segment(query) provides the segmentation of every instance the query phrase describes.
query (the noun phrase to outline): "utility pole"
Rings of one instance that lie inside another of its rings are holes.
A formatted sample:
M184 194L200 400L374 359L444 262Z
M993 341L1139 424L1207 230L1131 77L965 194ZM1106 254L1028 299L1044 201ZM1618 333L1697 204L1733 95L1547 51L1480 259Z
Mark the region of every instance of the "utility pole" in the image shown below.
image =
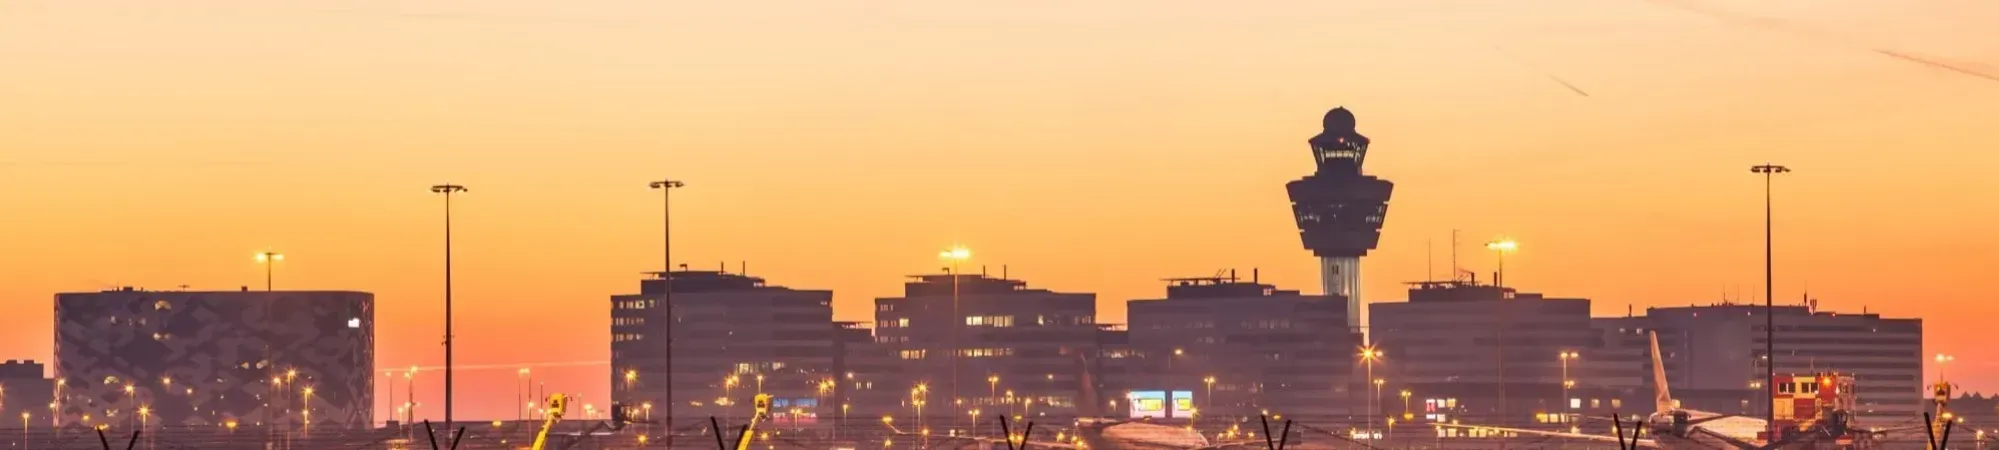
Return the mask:
M1773 223L1771 185L1775 174L1791 172L1786 166L1767 164L1751 167L1752 172L1764 175L1766 181L1765 185L1766 227L1765 246L1766 328L1766 377L1765 386L1774 389L1775 381L1774 327L1773 246ZM1774 416L1776 397L1770 395L1766 407L1766 420L1770 441L1777 440L1777 427Z
M673 325L674 321L672 295L672 274L670 220L670 194L673 189L685 187L684 182L667 179L649 183L649 188L662 190L663 223L662 229L663 237L662 301L665 309L663 319L666 344L664 350L666 387L664 395L666 410L666 422L668 431L665 436L665 448L671 449L674 445L673 427L675 405L673 394L674 386L673 353Z
M454 343L452 309L452 252L450 199L453 193L462 193L468 191L464 186L449 184L431 186L431 192L442 194L444 198L445 254L445 281L444 286L445 308L445 333L444 344L445 348L444 417L445 430L453 430L453 398L454 380L453 347Z

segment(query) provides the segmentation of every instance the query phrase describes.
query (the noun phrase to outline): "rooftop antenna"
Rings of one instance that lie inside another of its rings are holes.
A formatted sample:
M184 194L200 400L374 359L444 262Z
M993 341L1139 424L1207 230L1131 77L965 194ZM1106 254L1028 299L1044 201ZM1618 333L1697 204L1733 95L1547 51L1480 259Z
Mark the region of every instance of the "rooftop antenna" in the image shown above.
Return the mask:
M983 264L980 266L981 271L980 273L981 277L987 277L988 273L987 266Z
M1453 272L1453 282L1457 278L1457 274L1463 270L1459 264L1457 252L1459 244L1458 243L1459 230L1453 228L1452 232L1451 253L1451 264Z
M1433 240L1426 240L1426 261L1425 280L1434 281L1434 261Z
M739 261L739 275L747 276L747 260Z

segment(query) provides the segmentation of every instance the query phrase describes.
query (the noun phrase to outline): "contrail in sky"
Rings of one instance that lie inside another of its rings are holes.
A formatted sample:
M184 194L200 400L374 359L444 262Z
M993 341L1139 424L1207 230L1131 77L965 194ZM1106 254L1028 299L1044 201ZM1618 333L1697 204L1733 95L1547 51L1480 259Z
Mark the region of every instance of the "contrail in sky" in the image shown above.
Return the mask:
M1840 41L1850 45L1866 47L1876 53L1906 62L1922 65L1929 68L1949 71L1993 81L1999 81L1999 75L1968 68L1955 64L1938 61L1934 59L1915 56L1909 53L1876 47L1862 43L1848 37L1805 28L1781 19L1744 15L1702 6L1689 2L1673 0L1645 0L1648 2L1704 16L1724 22L1762 29L1766 31Z
M1534 71L1559 84L1578 95L1589 98L1589 94L1572 83L1552 73L1546 71L1526 60L1501 48L1495 47L1494 50L1530 70Z

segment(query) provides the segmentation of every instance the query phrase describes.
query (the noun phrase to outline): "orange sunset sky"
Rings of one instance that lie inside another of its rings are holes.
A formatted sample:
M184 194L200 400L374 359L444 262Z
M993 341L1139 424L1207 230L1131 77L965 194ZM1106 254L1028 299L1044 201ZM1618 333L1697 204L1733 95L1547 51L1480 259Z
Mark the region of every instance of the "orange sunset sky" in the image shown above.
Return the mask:
M441 201L424 188L445 181L472 188L456 204L461 417L512 417L514 367L531 365L548 386L606 404L609 295L636 292L639 272L660 269L659 198L645 182L670 176L690 183L675 194L675 259L699 268L740 261L776 285L834 290L838 319L869 320L871 298L898 294L903 275L937 270L936 251L958 242L974 250L974 261L1053 290L1098 292L1103 320L1123 321L1125 299L1163 296L1161 278L1260 268L1264 282L1317 292L1316 264L1296 238L1282 184L1311 171L1306 143L1327 108L1346 105L1374 144L1367 170L1398 183L1380 248L1364 262L1367 301L1401 301L1400 283L1448 272L1451 229L1463 230L1461 266L1489 274L1494 260L1476 244L1504 235L1522 244L1507 260L1509 286L1594 300L1598 314L1736 298L1761 301L1762 183L1747 167L1770 160L1797 170L1777 182L1777 298L1795 303L1809 290L1824 308L1926 318L1928 351L1956 354L1950 373L1974 390L1999 390L1999 348L1989 343L1999 251L1999 127L1999 3L1979 0L1874 1L1626 0L913 1L361 0L0 0L0 308L0 358L51 359L52 294L119 287L226 289L263 281L253 251L283 251L278 288L367 290L378 295L378 368L441 363ZM419 378L420 402L437 405L438 376Z

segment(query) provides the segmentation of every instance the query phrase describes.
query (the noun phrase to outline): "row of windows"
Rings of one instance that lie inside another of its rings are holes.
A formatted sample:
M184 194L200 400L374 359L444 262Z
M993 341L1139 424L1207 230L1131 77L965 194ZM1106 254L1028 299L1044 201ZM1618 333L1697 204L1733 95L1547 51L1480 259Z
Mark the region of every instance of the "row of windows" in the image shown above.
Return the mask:
M613 326L633 326L644 325L645 321L643 317L619 317L613 319Z
M627 300L614 302L614 309L633 310L647 309L652 307L656 304L656 300Z
M1012 327L1014 323L1013 316L967 316L964 321L966 325L971 326Z
M975 349L959 349L959 355L963 357L981 358L988 357L998 357L1011 356L1014 354L1014 350L1010 348L977 348Z
M916 350L901 350L899 353L901 359L912 360L923 359L926 354L925 350L918 349Z

